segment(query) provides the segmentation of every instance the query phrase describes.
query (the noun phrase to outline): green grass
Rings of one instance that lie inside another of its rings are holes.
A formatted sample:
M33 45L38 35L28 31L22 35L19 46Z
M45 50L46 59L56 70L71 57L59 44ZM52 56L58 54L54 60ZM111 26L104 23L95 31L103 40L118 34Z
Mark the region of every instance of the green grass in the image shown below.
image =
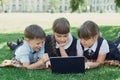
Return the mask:
M7 68L0 68L0 80L120 80L120 69L117 67L106 66L102 66L94 69L88 70L87 70L85 74L52 74L50 70L28 70L21 68L5 67ZM11 59L13 55L11 50L7 47L6 42L9 41L16 41L17 38L25 36L21 33L16 33L8 34L0 33L0 63L5 59ZM118 32L120 31L120 27L118 26L102 26L100 27L100 31L101 31L104 38L111 40L115 40ZM76 27L72 27L71 29L71 33L75 36L77 37L77 32L76 32L78 28ZM46 29L45 31L47 34L53 32L49 29Z

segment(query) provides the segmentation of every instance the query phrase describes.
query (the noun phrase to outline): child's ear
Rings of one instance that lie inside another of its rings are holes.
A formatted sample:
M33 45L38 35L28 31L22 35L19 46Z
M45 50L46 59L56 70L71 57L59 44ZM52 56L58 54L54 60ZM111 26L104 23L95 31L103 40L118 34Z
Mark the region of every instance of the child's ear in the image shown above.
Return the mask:
M29 44L30 40L31 39L26 38L26 42L28 42Z
M94 38L96 39L94 40L98 39L99 35L97 33Z

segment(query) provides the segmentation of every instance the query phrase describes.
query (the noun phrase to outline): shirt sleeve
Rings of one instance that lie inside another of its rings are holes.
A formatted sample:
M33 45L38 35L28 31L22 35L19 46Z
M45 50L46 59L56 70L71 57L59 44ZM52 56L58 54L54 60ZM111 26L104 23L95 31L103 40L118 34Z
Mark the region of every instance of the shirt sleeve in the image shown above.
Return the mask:
M80 40L77 40L77 47L76 45L77 49L77 56L83 56L83 52L82 47L80 43Z
M15 51L15 58L22 63L26 62L30 63L29 55L30 51L28 48L21 46Z
M21 55L20 62L21 60L21 63L27 62L30 63L29 56L30 55L25 54L27 55Z
M109 46L107 40L104 39L101 45L99 52L99 54L107 54L109 51Z

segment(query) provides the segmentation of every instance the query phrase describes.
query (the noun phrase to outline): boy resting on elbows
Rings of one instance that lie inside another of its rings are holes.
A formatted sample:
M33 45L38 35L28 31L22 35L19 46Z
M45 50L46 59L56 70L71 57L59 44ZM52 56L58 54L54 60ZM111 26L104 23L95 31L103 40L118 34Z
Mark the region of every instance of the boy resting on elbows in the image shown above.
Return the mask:
M40 26L36 25L31 25L27 27L24 31L25 38L26 38L22 45L21 44L18 48L17 46L14 52L14 58L16 59L12 60L4 60L2 63L3 66L8 66L23 67L29 69L44 69L45 67L45 62L47 62L48 57L45 53L44 55L44 43L46 35L42 28Z

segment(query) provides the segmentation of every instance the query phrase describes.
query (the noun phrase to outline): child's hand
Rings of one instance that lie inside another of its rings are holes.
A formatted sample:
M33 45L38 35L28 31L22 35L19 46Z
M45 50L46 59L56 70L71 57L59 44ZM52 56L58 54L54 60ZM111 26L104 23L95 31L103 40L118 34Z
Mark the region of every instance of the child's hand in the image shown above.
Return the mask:
M10 60L4 60L2 63L2 65L7 66L12 66L12 61Z
M11 62L12 66L17 67L23 67L19 62L15 60L11 60Z
M87 62L85 64L85 69L90 69L90 64L91 63Z
M46 67L46 68L50 68L51 66L51 65L50 61L48 61L45 63Z
M4 60L1 65L1 66L5 67L6 66L11 66L18 67L22 67L22 66L18 61L14 60Z
M42 58L41 58L43 62L47 62L49 59L49 57L47 53L46 53L44 54L43 54Z
M69 39L67 40L63 43L59 43L60 47L65 47L63 46L67 45L70 40Z

